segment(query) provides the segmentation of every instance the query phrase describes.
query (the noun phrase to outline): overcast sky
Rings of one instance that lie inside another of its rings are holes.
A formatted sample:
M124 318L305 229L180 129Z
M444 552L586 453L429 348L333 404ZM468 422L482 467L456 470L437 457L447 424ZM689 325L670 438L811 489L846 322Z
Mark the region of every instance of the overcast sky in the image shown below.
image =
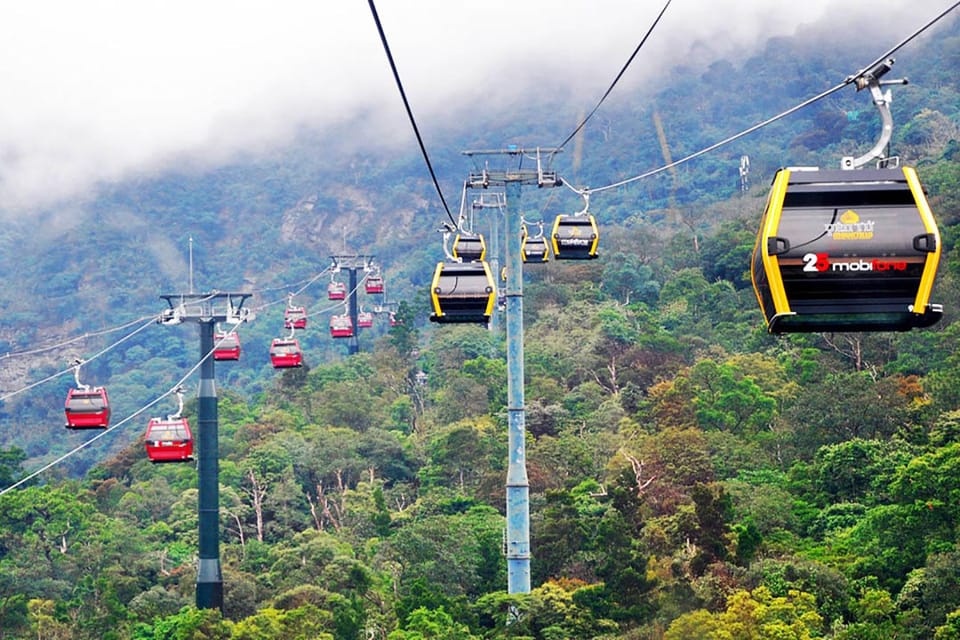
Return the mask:
M410 129L366 0L83 0L31 0L3 3L0 24L0 210L28 210L85 193L98 180L114 181L184 165L184 161L223 162L239 152L254 152L284 143L302 127L320 129L362 113L369 130L412 140ZM661 0L379 0L378 12L418 120L439 121L479 98L495 105L494 93L507 103L523 90L525 78L545 74L583 88L583 109L591 109L664 6ZM952 4L953 0L674 0L625 80L639 83L647 73L675 64L694 43L723 55L747 55L769 36L794 34L798 27L827 20L849 26L852 39L877 38L877 56Z

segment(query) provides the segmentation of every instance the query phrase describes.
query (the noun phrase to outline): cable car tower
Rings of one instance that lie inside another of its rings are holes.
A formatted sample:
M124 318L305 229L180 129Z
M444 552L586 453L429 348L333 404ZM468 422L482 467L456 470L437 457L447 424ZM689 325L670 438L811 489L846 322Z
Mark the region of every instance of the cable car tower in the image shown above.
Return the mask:
M383 281L379 269L374 263L374 255L335 255L330 257L333 263L333 272L348 271L349 278L346 288L346 309L352 331L348 338L348 353L352 355L359 352L358 328L359 320L359 307L357 298L358 288L358 272L369 273L368 279L372 278L373 282L364 288L369 294L383 293Z
M229 323L235 325L252 320L253 314L242 306L251 293L229 293L214 291L202 294L193 294L191 285L191 293L167 294L159 296L170 305L158 317L157 322L166 325L177 325L188 321L199 325L201 359L197 417L198 499L199 566L197 576L196 607L223 610L223 581L220 562L219 543L219 481L218 412L215 379L215 328L218 323Z
M467 187L477 189L486 189L492 186L504 188L505 196L502 210L505 219L506 323L508 377L508 438L509 462L506 483L506 551L508 575L508 593L530 593L530 562L529 485L526 467L525 422L522 281L523 262L521 254L522 216L519 208L522 185L534 185L541 188L561 186L562 182L554 171L544 169L541 157L544 153L549 157L562 150L541 148L528 149L512 146L501 150L468 150L461 153L475 159L481 156L500 156L515 162L516 168L498 171L490 170L485 161L481 170L468 174ZM524 159L535 159L534 167L523 168Z

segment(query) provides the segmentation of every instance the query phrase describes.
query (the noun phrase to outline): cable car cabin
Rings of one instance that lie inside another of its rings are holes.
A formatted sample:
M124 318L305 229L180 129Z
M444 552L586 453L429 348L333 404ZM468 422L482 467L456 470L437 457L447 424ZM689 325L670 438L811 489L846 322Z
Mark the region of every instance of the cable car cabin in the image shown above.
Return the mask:
M214 339L214 350L213 354L214 360L221 361L236 361L240 359L241 348L238 334L234 332L228 333L216 333Z
M461 263L453 262L441 262L437 265L432 283L431 294L433 310L429 320L440 323L488 323L493 310L496 296L495 283L487 261Z
M148 424L145 440L145 447L148 458L155 463L193 461L193 438L187 420L183 418L152 418Z
M102 387L85 389L75 388L69 389L65 404L66 428L79 429L108 428L111 410L106 390Z
M382 294L384 291L384 281L381 275L370 275L365 282L365 290L367 294Z
M942 317L942 306L929 302L941 251L939 232L914 169L909 168L843 170L780 170L775 177L755 246L751 270L754 289L771 333L834 331L900 331L930 326Z
M331 316L330 323L330 333L332 338L348 338L354 336L354 330L352 320L348 314Z
M598 257L597 253L599 238L598 228L593 215L560 215L556 217L551 234L553 251L556 259L577 260L594 259Z
M297 338L274 338L271 344L270 353L271 362L274 368L294 368L301 367L303 363L302 358L302 352Z
M300 307L290 306L285 309L284 316L284 328L291 329L305 329L307 322L307 315L304 307Z
M358 315L357 326L360 328L369 328L373 326L374 320L374 314L371 312L359 312Z
M346 287L345 283L336 281L331 281L327 287L328 300L344 300L346 297Z
M460 260L464 262L483 261L486 255L486 247L484 238L482 234L476 234L461 232L455 236L452 248L452 255Z
M397 317L395 312L389 312L389 325L392 327L400 326L403 323Z
M530 237L525 236L522 241L521 246L521 255L523 263L533 263L533 264L546 262L549 260L550 248L546 238L542 236Z

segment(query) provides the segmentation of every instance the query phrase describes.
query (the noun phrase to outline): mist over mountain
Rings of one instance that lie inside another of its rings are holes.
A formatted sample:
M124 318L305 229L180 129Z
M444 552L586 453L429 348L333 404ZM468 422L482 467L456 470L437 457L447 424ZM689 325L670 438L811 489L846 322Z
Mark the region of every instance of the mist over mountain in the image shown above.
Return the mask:
M443 257L439 226L447 220L388 74L382 74L377 84L391 117L376 103L334 106L335 117L321 127L299 121L283 135L212 156L181 149L176 162L134 164L52 204L8 209L0 240L0 270L8 276L0 288L0 352L20 352L160 312L159 294L183 291L188 287L188 242L193 239L195 280L199 290L264 290L252 304L267 305L248 329L250 361L263 364L224 371L225 381L247 392L261 391L271 375L265 354L269 338L279 330L275 304L297 283L325 269L333 253L375 254L387 275L391 297L412 302L424 327L427 313L425 292L435 262ZM655 169L741 131L835 85L899 41L905 24L877 10L868 21L855 3L842 11L826 2L803 23L786 25L784 15L739 23L733 11L730 38L723 38L720 24L696 37L684 30L686 7L671 8L620 84L577 138L552 159L552 166L572 187L596 189ZM840 156L859 152L873 143L880 125L867 95L848 88L791 116L671 171L591 196L591 210L603 225L645 229L661 240L684 228L706 235L725 217L758 216L766 186L776 168L789 164L836 165ZM594 104L626 59L603 48L602 64L590 70L524 56L528 77L504 84L482 77L460 96L447 96L435 76L428 83L412 63L404 69L416 116L448 206L458 215L464 177L474 167L461 151L518 145L528 148L560 144ZM900 50L892 75L910 77L911 85L894 88L895 149L909 162L941 141L927 138L957 124L957 22L947 20ZM197 351L189 332L155 328L89 368L91 378L116 385L120 408L142 406L157 383L175 377L164 358L186 369ZM111 341L102 337L41 353L27 362L3 363L2 388L9 392L31 379L64 369L75 358L87 357ZM525 190L521 210L532 221L582 209L584 201L569 189ZM10 399L14 416L42 416L55 429L66 375L41 399ZM711 207L737 194L742 155L750 156L752 193L747 211ZM342 347L320 334L306 340L317 361L341 355ZM663 40L680 32L685 37L665 54ZM305 299L321 308L321 290L306 290ZM398 35L397 56L413 44ZM632 28L643 34L656 14Z

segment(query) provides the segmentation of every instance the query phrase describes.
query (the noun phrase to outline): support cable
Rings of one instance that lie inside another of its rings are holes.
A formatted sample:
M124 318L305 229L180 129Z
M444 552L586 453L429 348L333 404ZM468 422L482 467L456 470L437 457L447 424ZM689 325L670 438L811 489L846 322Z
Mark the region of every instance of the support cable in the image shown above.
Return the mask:
M257 312L275 305L286 302L290 295L289 288L295 285L303 285L301 288L292 293L294 296L298 295L315 282L322 276L328 273L333 267L329 266L312 277L284 285L256 290L250 292L255 295L266 292L277 291L287 291L286 297L263 303L257 306L252 307L252 311Z
M408 116L424 159L436 190L445 211L452 224L457 225L444 197L435 172L431 163L418 127L404 89L378 14L373 0L368 0L369 5L386 55L388 59L394 78L402 98Z
M310 278L306 278L293 282L271 287L266 287L254 290L250 293L259 294L276 291L288 291L290 288L301 285L305 283L310 283L318 277L316 276L311 276ZM320 275L329 271L331 267L328 267L321 272Z
M935 24L960 5L960 0L953 4L885 53L874 62L860 70L855 74L847 77L840 83L801 103L762 122L700 150L668 164L633 177L601 187L586 189L578 189L564 181L569 188L579 195L586 193L610 190L657 174L685 163L741 138L762 128L828 96L851 84L878 64L889 57Z
M852 83L878 65L921 34L959 6L960 6L960 1L953 4L923 26L904 39L885 53L850 77L849 75L845 80L845 84Z
M214 343L213 349L208 352L169 389L159 396L125 418L75 447L66 453L36 470L0 491L0 497L26 483L44 472L66 460L103 437L119 428L157 404L164 399L174 393L202 366L203 362L212 357L214 352L223 340ZM150 322L155 325L155 320Z
M126 335L82 362L86 364L96 359L125 342L147 328L156 324L156 316L149 316L149 320L134 331ZM0 397L0 402L4 402L10 398L37 387L45 383L76 370L76 365L53 374ZM131 326L134 322L138 322L148 317L144 317L116 328L102 331L95 335L107 333ZM236 332L236 323L224 337L214 345L214 350L226 340L226 336ZM137 415L157 401L148 405L133 415ZM173 391L169 391L158 399L161 399ZM86 336L81 336L72 342Z
M581 121L570 135L560 144L555 149L551 154L551 156L558 152L577 135L587 122L596 112L607 98L633 61L661 19L671 2L671 0L667 0L657 17L651 25L646 33L602 97L590 113Z
M152 407L171 394L176 393L183 385L201 366L206 359L213 357L213 353L226 338L222 338L215 343L212 349L203 355L199 362L192 367L169 389L132 413L121 421L109 427L88 440L83 442L58 458L22 478L4 489L0 490L0 496L22 485L81 451L112 431L119 428ZM157 324L154 318L150 323L137 330L138 332L150 324ZM233 333L236 329L235 325L227 334Z
M832 94L847 86L848 82L845 81L787 110L749 128L675 161L633 177L601 187L580 190L568 185L575 192L579 194L600 192L616 188L663 172L685 163L750 134Z
M61 348L73 343L87 339L104 335L125 329L133 325L152 317L154 316L143 316L119 326L85 333L52 345L16 352L10 352L0 356L1 360L39 354L48 351Z
M323 270L307 281L300 289L296 290L293 294L295 296L300 294L316 281L322 276L326 274L331 268L331 266L329 266Z
M306 315L309 317L313 317L333 311L340 307L345 305L345 301L336 301L336 304L329 305L317 310L308 312ZM357 294L360 289L361 285L364 285L369 276L366 272L358 281L357 286L345 294L347 299Z
M251 308L255 313L276 305L287 302L290 294L285 297L280 298L260 304ZM321 276L331 269L329 267L317 275L309 279L301 280L298 284L306 282L307 284L296 292L293 293L294 296L298 295ZM322 308L316 311L310 311L306 316L311 317L331 311L342 305L339 301L337 304ZM364 284L369 275L364 275L362 279L358 282L358 286L349 293L354 293L358 291L361 284ZM270 291L285 290L285 287L275 287L275 288L259 290L260 292L265 291Z
M134 331L121 338L117 341L98 352L89 358L83 361L85 364L101 356L134 336L149 327L155 324L156 316L151 316L148 322L147 322ZM72 366L67 369L58 372L15 391L9 393L0 397L0 402L4 402L10 398L23 392L32 389L58 377L65 375L74 371L76 367Z

